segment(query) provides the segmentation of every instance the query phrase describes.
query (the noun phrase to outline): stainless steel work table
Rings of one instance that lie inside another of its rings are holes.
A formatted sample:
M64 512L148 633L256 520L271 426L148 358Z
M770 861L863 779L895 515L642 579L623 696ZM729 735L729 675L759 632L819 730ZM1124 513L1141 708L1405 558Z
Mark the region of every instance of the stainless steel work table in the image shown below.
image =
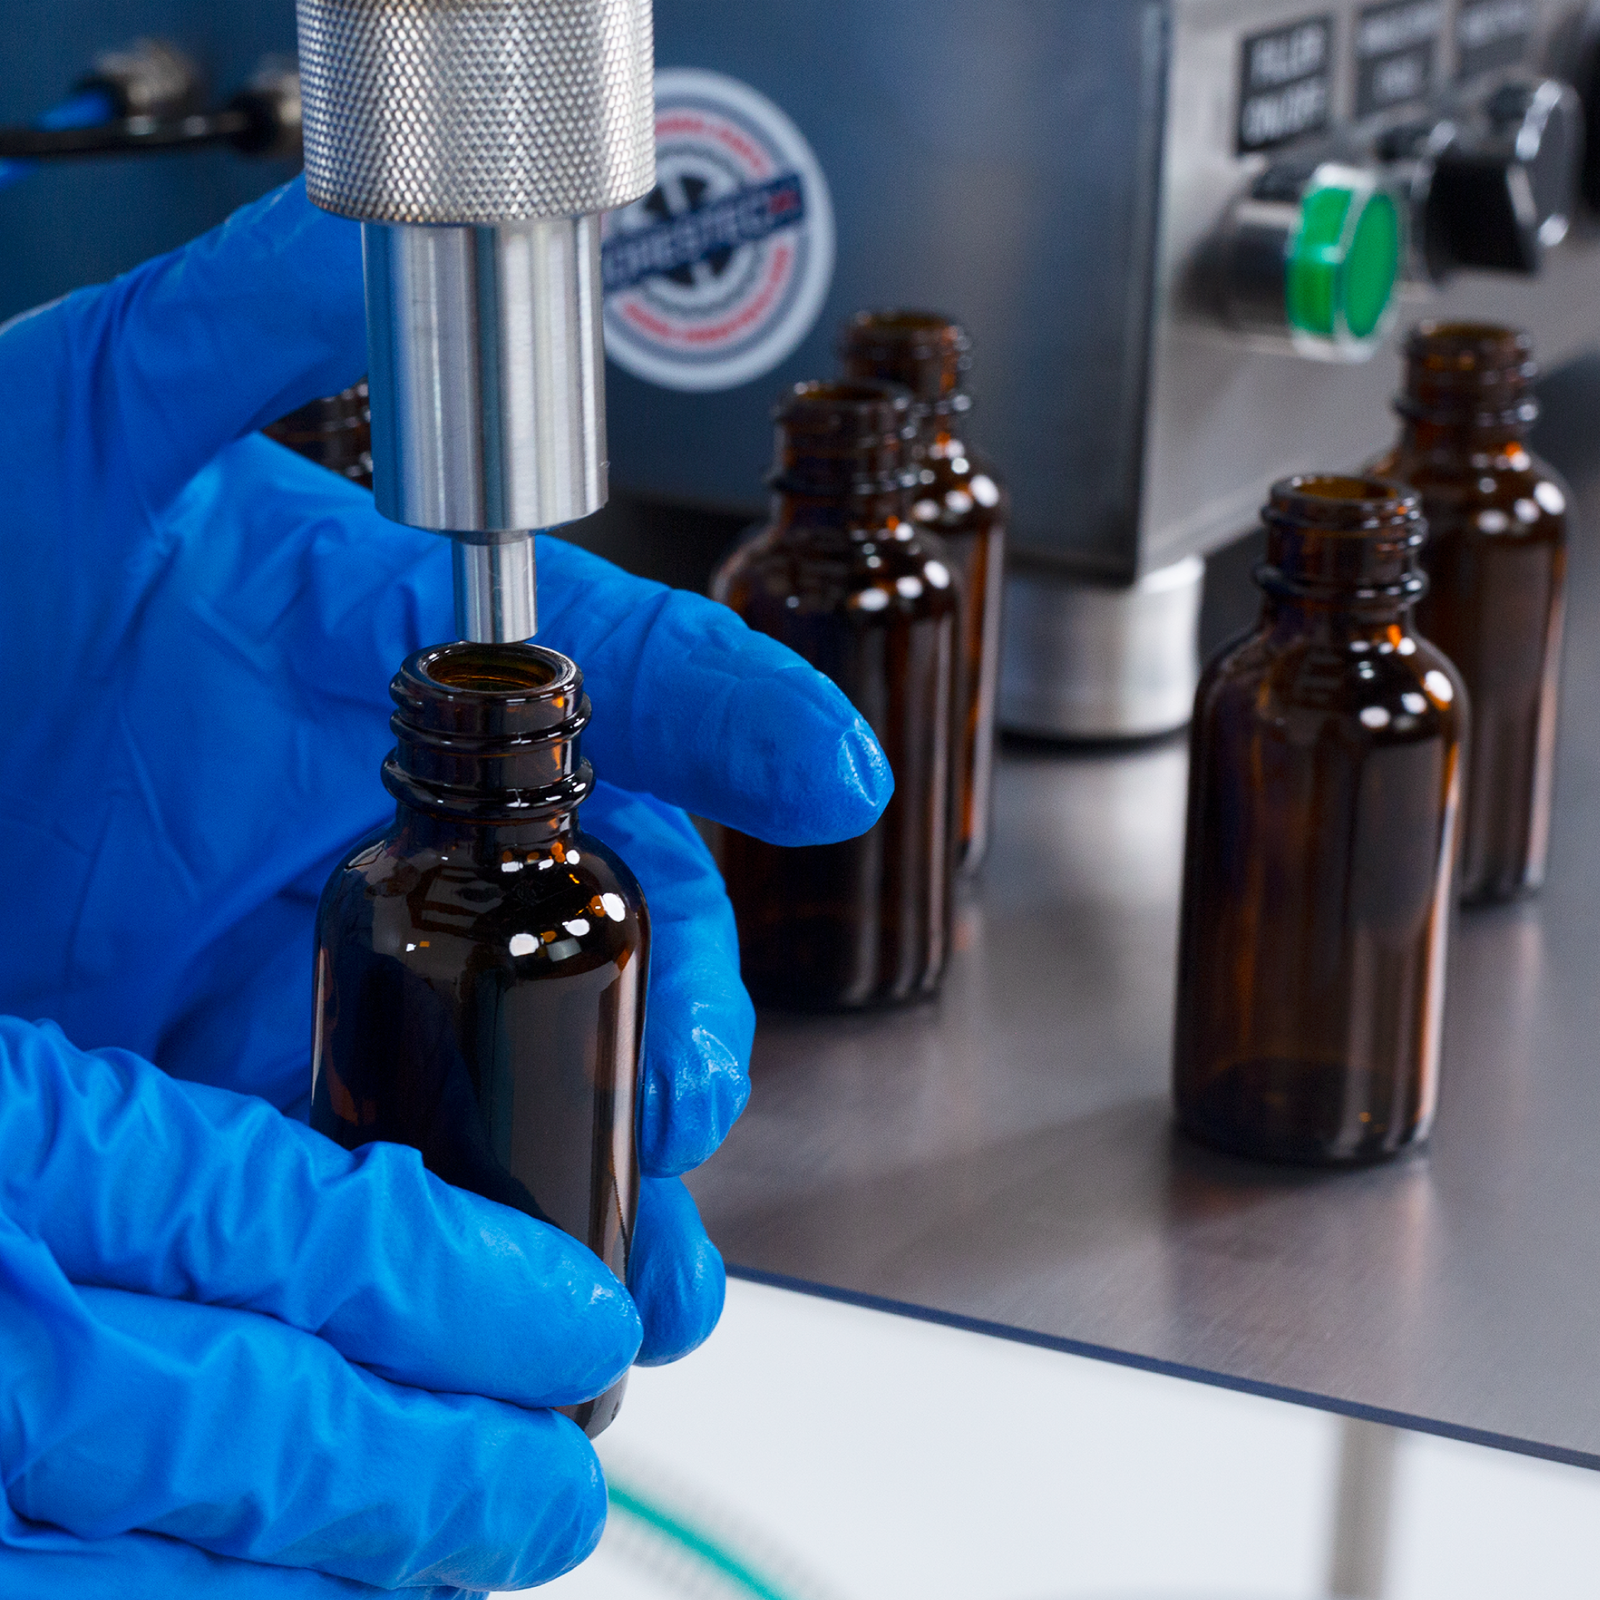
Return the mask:
M845 1018L763 1017L757 1038L752 1104L722 1153L693 1180L710 1231L735 1270L800 1287L1353 1413L1600 1468L1600 495L1590 488L1573 564L1551 881L1537 901L1462 915L1452 946L1440 1115L1428 1149L1387 1166L1342 1172L1274 1169L1207 1153L1173 1134L1167 1088L1186 754L1180 740L1119 754L1008 749L1000 764L992 861L958 917L956 949L940 1000L921 1008ZM1573 424L1596 415L1591 394Z

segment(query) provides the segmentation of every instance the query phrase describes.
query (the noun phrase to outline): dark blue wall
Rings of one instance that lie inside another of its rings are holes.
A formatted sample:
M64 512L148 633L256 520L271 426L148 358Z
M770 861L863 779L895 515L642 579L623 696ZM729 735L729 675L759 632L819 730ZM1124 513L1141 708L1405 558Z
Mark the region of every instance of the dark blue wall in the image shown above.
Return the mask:
M0 319L84 284L97 282L202 232L238 206L293 175L286 164L247 161L224 149L194 154L94 159L42 167L22 182L0 192ZM63 94L98 50L147 34L169 38L202 62L215 93L224 96L240 85L263 53L294 51L294 0L0 0L0 123L29 122Z

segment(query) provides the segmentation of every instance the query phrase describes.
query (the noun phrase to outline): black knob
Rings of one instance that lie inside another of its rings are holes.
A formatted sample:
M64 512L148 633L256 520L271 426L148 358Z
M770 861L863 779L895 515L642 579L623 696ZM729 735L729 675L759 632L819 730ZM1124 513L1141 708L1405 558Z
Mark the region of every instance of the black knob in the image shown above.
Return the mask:
M1573 84L1582 106L1583 150L1580 164L1579 193L1592 211L1600 211L1600 0L1586 0L1558 22L1552 32L1548 60L1552 72Z
M296 161L302 160L302 105L300 76L296 59L291 56L270 55L262 59L246 86L230 101L230 108L244 111L249 119L246 131L232 140L235 148L245 155Z
M1539 270L1544 250L1565 237L1574 201L1583 147L1582 107L1573 88L1554 79L1534 83L1501 84L1472 114L1456 124L1455 133L1435 157L1423 213L1427 257L1443 266L1462 266L1533 274Z

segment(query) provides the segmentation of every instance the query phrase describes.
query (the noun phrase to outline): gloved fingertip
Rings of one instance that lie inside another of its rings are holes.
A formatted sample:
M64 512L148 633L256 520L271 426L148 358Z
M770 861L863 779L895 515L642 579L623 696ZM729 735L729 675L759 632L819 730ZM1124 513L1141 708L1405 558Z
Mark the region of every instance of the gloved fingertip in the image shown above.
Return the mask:
M610 1505L600 1461L588 1439L567 1417L552 1414L547 1418L566 1446L560 1468L539 1486L540 1505L526 1521L539 1524L537 1536L527 1541L527 1555L512 1586L519 1589L542 1585L571 1571L592 1556L604 1532Z
M737 781L696 796L690 809L767 842L786 847L825 845L860 836L879 819L895 788L892 768L871 727L837 686L819 672L799 663L749 683L726 719L731 726L767 730L760 740L751 739L748 749L755 759L734 768Z
M649 1367L670 1364L692 1353L709 1338L720 1320L726 1297L726 1272L720 1252L707 1239L702 1242L696 1254L695 1270L684 1286L681 1299L670 1315L654 1318L636 1361L638 1366Z
M470 1551L479 1552L477 1559L456 1557L406 1575L412 1585L420 1579L448 1580L468 1591L520 1591L552 1581L577 1567L592 1554L603 1534L609 1509L603 1470L592 1445L574 1421L552 1410L524 1412L499 1441L490 1429L484 1459L472 1466L490 1486L475 1497L479 1526L473 1530Z
M602 1394L623 1375L635 1361L645 1336L642 1315L629 1289L581 1243L571 1241L574 1254L583 1257L591 1275L587 1284L575 1277L572 1285L576 1292L569 1303L576 1316L563 1354L564 1368L561 1390L549 1403L562 1404L579 1403ZM537 1294L549 1286L529 1285ZM532 1302L529 1311L537 1315L537 1302Z
M707 1339L720 1319L726 1295L726 1274L722 1256L706 1235L694 1200L680 1179L642 1179L640 1211L628 1281L644 1321L644 1339L636 1363L643 1366L663 1365L684 1357Z
M636 1359L644 1338L643 1320L632 1295L622 1284L606 1273L611 1282L596 1291L592 1305L595 1314L605 1316L606 1328L597 1331L591 1393L586 1386L585 1399L601 1394L623 1375Z
M749 1052L748 1035L742 1051L706 1027L690 1027L685 1049L682 1032L664 1025L658 1034L647 1036L647 1062L640 1107L639 1152L642 1172L654 1177L676 1177L704 1163L721 1144L749 1101L750 1087L747 1068ZM650 1048L664 1032L669 1040L655 1049Z
M857 716L853 725L840 742L838 760L838 774L841 790L859 796L869 826L878 820L892 795L894 788L894 776L886 755L871 728L864 718Z

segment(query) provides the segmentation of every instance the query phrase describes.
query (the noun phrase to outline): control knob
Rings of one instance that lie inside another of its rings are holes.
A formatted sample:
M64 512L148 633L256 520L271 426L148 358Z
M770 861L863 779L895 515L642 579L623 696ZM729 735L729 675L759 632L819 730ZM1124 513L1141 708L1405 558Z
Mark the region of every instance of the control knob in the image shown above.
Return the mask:
M1232 328L1314 358L1345 361L1365 359L1377 347L1391 319L1404 242L1402 211L1389 187L1372 167L1305 152L1283 156L1266 168L1234 202L1197 264L1199 292Z
M1559 243L1568 230L1575 201L1583 147L1582 106L1573 87L1556 79L1508 83L1498 86L1475 108L1430 126L1399 129L1389 136L1387 153L1413 165L1412 187L1422 270L1437 282L1463 267L1533 274L1539 271L1545 250Z

